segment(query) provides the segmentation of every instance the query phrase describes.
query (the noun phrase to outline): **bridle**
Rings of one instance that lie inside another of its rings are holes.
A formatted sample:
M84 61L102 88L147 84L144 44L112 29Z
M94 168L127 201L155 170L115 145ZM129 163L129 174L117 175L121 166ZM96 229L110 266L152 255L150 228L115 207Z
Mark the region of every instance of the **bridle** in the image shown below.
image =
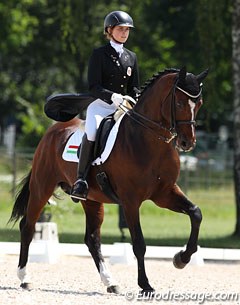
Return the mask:
M187 124L195 126L197 121L193 120L176 120L176 100L175 102L176 94L176 89L181 91L188 96L192 98L197 99L201 96L202 88L200 88L200 92L196 95L192 95L184 90L178 86L178 76L175 80L174 84L170 91L165 98L163 104L169 97L171 94L171 108L170 127L168 128L164 126L162 122L156 122L137 112L133 109L130 109L125 106L121 105L120 108L133 120L157 136L159 140L162 140L166 143L170 143L173 139L177 137L177 133L176 128L177 125ZM123 108L127 108L127 111Z

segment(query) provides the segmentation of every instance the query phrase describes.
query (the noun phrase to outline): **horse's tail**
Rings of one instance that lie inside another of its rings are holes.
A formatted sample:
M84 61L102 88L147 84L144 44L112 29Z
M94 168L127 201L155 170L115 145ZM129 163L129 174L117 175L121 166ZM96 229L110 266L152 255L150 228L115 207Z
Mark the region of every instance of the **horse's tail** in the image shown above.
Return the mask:
M31 174L31 170L28 175L21 181L19 185L21 188L16 197L15 203L12 211L11 216L8 222L8 223L14 221L15 224L20 218L25 216L27 208L30 191L29 190L29 185Z

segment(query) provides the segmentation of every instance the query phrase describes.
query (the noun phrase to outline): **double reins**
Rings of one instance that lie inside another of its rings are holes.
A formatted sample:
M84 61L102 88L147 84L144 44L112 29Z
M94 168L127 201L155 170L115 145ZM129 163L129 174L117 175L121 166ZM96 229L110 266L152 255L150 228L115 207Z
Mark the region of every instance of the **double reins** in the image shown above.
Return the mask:
M137 112L133 109L130 109L125 106L120 106L121 109L133 120L157 136L159 140L163 140L166 143L170 143L173 139L177 137L176 125L185 124L196 125L196 120L176 120L176 107L175 100L176 90L178 89L186 94L191 97L196 98L201 95L201 91L197 96L193 96L186 92L184 90L177 86L179 79L177 75L173 86L165 98L163 104L169 97L171 94L171 111L170 124L170 128L165 127L161 122L156 122Z

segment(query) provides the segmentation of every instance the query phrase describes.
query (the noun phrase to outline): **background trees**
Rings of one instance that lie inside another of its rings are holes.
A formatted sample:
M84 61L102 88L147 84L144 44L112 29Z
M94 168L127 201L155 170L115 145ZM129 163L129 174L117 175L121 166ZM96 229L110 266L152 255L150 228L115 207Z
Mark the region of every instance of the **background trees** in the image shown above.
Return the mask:
M234 1L233 14L232 37L233 43L233 73L234 95L234 154L234 169L235 191L236 203L237 219L235 231L235 234L239 236L240 234L240 1L238 0Z
M186 64L188 72L198 73L209 66L210 72L204 86L204 105L198 115L199 129L209 132L217 132L222 124L229 128L231 139L234 131L234 161L235 189L237 208L237 215L236 234L240 234L240 125L240 104L239 100L240 92L240 70L239 66L240 54L240 0L193 0L131 0L125 1L91 0L2 0L0 4L0 146L3 142L3 131L10 123L15 122L18 128L17 141L18 145L35 146L44 133L48 125L52 123L43 113L43 107L46 97L53 93L66 92L87 92L87 71L88 59L93 48L105 43L105 39L103 35L103 21L106 14L113 10L125 10L134 18L135 28L131 34L126 46L137 52L140 69L140 78L142 84L155 73L167 67L174 67L179 68Z
M17 120L20 132L18 141L35 146L50 122L43 114L43 106L46 97L54 92L83 92L87 90L86 78L88 59L93 48L105 43L103 35L103 19L109 11L117 9L126 10L133 16L136 27L130 37L127 47L132 48L138 55L140 70L141 83L145 82L154 73L167 67L179 67L186 65L189 72L197 73L210 66L210 74L204 88L205 105L200 115L202 127L210 131L217 130L220 124L226 124L231 125L232 111L231 56L231 0L213 1L202 0L194 1L188 0L176 1L172 0L150 1L146 0L116 1L57 0L24 0L18 1L17 6L15 0L2 0L0 6L0 88L1 92L0 107L0 121L1 131L11 120ZM29 137L33 138L33 134L35 141L30 142Z

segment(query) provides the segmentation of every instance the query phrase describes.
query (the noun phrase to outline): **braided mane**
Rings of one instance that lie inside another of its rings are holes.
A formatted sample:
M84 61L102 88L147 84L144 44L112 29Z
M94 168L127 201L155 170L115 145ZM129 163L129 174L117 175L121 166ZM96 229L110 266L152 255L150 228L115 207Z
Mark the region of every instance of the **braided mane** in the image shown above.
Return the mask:
M178 73L179 71L179 69L173 68L166 68L166 69L155 74L142 85L140 89L141 90L140 95L141 96L147 89L153 85L156 80L167 74L172 73Z

